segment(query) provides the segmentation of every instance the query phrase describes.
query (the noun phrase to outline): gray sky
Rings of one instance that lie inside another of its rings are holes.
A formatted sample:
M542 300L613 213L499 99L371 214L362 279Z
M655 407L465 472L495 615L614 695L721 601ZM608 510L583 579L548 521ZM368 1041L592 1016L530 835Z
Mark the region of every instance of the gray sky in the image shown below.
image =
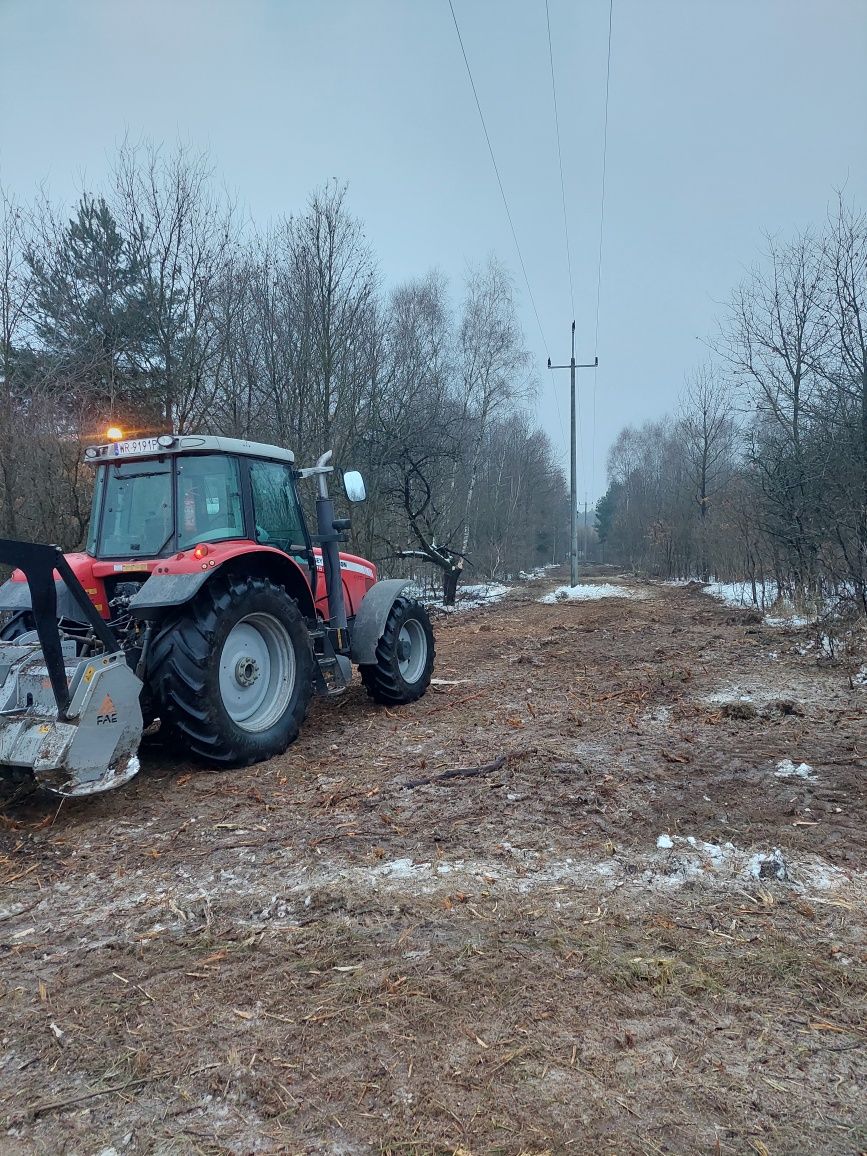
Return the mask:
M495 250L515 270L527 343L539 367L538 415L565 460L568 431L568 372L555 375L562 428L545 365L547 350L531 311L446 0L0 0L0 182L24 198L43 180L54 199L72 201L84 184L98 187L124 134L208 148L224 181L259 223L302 207L310 191L330 177L349 182L349 208L363 220L387 286L439 266L457 290L465 268ZM592 372L581 375L582 415L579 485L592 499L604 490L604 453L620 427L669 410L728 293L759 252L765 231L786 234L823 220L837 187L867 208L867 0L614 0L605 236L596 391L595 481L592 468ZM568 360L571 315L543 0L453 0L550 352L555 363ZM550 0L576 305L579 360L593 360L608 0Z

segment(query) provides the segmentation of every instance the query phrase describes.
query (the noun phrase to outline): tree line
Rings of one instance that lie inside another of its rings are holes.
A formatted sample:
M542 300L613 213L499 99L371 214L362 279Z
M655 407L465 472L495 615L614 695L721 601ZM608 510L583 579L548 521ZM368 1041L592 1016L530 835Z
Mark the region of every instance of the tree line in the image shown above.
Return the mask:
M709 347L709 359L689 376L675 414L621 431L608 455L608 490L597 506L597 530L609 559L667 577L747 579L758 601L767 583L799 605L835 596L852 599L867 613L867 216L840 198L825 227L784 240L770 238L765 254L734 291Z
M185 150L125 145L118 152L105 188L83 192L72 211L57 209L44 194L23 205L0 191L0 535L80 546L88 529L90 472L81 466L83 446L99 439L109 422L133 434L198 431L287 445L305 462L332 448L336 463L364 471L370 500L355 512L354 546L393 572L424 572L430 563L450 600L462 576L496 577L563 557L568 529L568 497L551 446L532 418L532 382L510 273L493 257L467 273L458 302L442 274L434 270L387 290L361 223L349 211L345 187L331 183L313 192L305 206L259 230L217 183L207 158Z

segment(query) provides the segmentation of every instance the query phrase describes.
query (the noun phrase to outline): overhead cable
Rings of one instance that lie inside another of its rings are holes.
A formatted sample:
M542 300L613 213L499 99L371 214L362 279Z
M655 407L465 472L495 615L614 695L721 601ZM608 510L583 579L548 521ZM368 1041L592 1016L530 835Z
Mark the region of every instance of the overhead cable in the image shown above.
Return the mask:
M473 76L452 1L448 0L449 6L481 124L516 250L532 308L546 354L550 362L550 353L533 294L504 187L496 160ZM550 380L564 452L566 447L565 436L559 404L552 373Z
M608 131L613 13L613 0L609 0L607 55L604 106L602 166L599 234L594 337L594 353L598 358L598 342L603 256ZM597 369L594 369L592 419L591 458L591 480L595 490L596 415Z
M558 157L565 241L572 311L572 319L576 316L570 244L569 237L562 153L554 66L549 7L548 0L545 0L546 19L553 104Z
M475 84L453 5L452 0L448 0L449 6L478 112L510 228L536 321L547 353L548 347L528 277L526 268L503 184L497 164Z

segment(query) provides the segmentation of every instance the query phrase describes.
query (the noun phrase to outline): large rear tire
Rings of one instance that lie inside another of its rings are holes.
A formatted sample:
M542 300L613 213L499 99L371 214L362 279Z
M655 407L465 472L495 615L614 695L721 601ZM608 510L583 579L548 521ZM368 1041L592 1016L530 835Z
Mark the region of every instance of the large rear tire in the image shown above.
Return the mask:
M164 719L194 755L213 764L225 766L247 765L278 755L294 741L306 715L313 687L313 657L306 624L296 602L266 579L214 579L180 612L162 624L151 646L147 680Z
M35 624L31 610L17 612L10 617L0 630L0 641L6 642L13 641L23 635L35 629Z
M433 631L426 609L416 600L398 596L393 605L376 650L376 664L359 665L361 677L369 696L377 702L387 705L400 705L415 701L423 695L430 684L435 656Z

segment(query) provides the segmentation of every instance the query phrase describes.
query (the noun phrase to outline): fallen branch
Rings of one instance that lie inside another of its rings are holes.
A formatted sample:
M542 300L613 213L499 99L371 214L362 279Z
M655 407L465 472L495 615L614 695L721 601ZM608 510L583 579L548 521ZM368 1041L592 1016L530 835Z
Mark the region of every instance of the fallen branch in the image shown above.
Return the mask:
M498 770L506 763L509 757L506 753L491 762L477 767L463 768L454 768L439 774L418 780L409 781L403 784L404 789L413 788L459 777L470 777L488 774Z
M163 1071L153 1075L139 1078L120 1084L82 1094L62 1100L39 1103L28 1106L18 1117L35 1117L53 1111L60 1110L98 1096L108 1095L148 1083L162 1078L170 1073Z
M488 687L484 689L467 696L463 697L435 707L427 712L428 716L443 710L449 710L479 698L488 692Z

